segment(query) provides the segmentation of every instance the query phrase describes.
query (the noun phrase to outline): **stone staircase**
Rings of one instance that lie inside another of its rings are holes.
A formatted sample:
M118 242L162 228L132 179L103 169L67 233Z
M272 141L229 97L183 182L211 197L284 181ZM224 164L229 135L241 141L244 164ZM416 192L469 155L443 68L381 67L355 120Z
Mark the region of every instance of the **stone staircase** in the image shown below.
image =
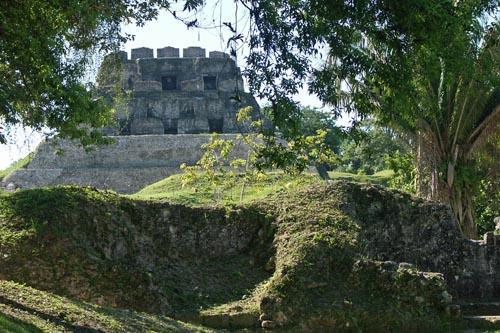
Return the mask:
M198 161L203 154L202 145L207 143L211 139L211 134L182 134L172 135L135 135L111 137L115 142L87 152L74 141L64 140L57 142L47 141L40 144L32 160L27 166L16 171L6 177L0 185L6 187L10 184L14 188L29 188L64 184L69 185L92 186L103 189L109 189L122 193L130 194L169 176L180 172L179 166L183 163L192 165ZM235 146L232 152L234 157L246 158L249 148L241 140L237 140L236 134L221 134L219 138L227 140L234 140Z
M500 301L491 301L487 302L483 301L472 301L468 302L463 302L459 303L463 316L467 328L469 329L463 332L482 332L486 329L500 329Z

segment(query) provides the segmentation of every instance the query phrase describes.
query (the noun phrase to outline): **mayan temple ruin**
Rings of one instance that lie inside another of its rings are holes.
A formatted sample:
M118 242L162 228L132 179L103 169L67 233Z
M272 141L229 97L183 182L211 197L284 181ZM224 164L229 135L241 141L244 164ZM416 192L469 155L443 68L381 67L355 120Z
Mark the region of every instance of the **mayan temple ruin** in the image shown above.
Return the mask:
M244 92L242 75L234 60L223 52L213 51L206 56L206 50L199 47L190 47L182 49L182 57L178 48L166 47L156 50L156 58L153 49L143 48L132 49L130 57L123 51L106 56L98 73L98 85L103 95L112 98L116 86L128 92L126 97L117 107L116 121L103 130L105 134L114 138L115 143L107 145L87 153L74 142L63 140L55 144L49 141L41 143L28 166L15 172L5 179L4 183L15 187L28 188L58 184L68 184L87 185L115 190L124 193L130 193L179 171L180 163L192 164L201 157L201 145L209 140L211 133L222 133L226 137L232 137L241 130L236 120L237 110L250 105L256 113L259 109L257 102L251 94Z
M205 49L198 47L183 48L183 57L180 57L180 49L171 47L157 49L157 58L153 57L153 49L145 48L133 49L129 60L126 52L111 54L106 58L98 76L100 86L104 91L108 86L111 91L118 82L122 88L133 91L131 99L123 108L119 109L117 126L107 130L113 135L176 134L193 134L214 132L223 133L234 133L239 131L236 121L236 112L243 106L253 106L257 110L258 106L253 96L243 91L243 80L239 69L234 61L227 54L216 51L210 52L207 59ZM116 67L120 75L114 74Z

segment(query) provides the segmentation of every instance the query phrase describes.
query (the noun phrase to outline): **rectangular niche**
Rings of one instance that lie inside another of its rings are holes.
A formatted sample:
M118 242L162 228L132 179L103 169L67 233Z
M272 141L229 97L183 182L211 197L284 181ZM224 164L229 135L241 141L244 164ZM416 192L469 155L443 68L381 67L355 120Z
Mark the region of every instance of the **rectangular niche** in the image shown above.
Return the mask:
M217 83L216 76L205 76L203 77L204 85L204 90L217 90Z
M182 109L180 110L179 114L179 118L184 119L194 119L195 117L195 113L194 108L192 105L186 104L188 105L184 105Z
M162 76L161 80L162 84L162 90L176 90L177 88L177 80L176 76Z
M164 121L164 134L178 134L178 119L171 119L168 121Z
M223 133L223 118L210 118L208 119L209 131L211 133Z

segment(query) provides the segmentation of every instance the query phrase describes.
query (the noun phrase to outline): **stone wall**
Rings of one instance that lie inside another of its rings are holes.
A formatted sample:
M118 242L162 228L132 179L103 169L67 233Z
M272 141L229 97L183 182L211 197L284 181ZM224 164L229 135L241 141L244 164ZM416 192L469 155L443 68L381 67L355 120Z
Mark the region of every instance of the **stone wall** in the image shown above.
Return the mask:
M479 241L471 240L467 240L466 250L464 253L466 272L458 281L461 285L463 291L473 291L465 294L468 297L480 297L488 299L496 299L500 298L500 235L496 235L492 232L489 232L484 235L484 239Z
M236 259L245 262L238 269L238 274L258 275L261 270L259 266L248 263L252 256L245 254L252 250L257 233L263 222L264 218L245 209L234 212L221 208L194 208L158 202L134 201L108 194L104 194L110 201L101 201L101 196L97 191L98 199L92 196L92 191L83 189L54 189L49 193L59 193L58 201L50 205L40 205L40 201L34 200L30 207L38 216L45 215L50 221L47 226L22 242L14 243L0 242L0 279L12 280L45 290L115 307L140 309L141 311L174 313L191 307L192 302L206 302L206 295L231 293L236 284L228 282L243 279L226 264ZM10 224L17 231L32 227L33 219L26 223L19 223L19 227ZM12 196L19 198L31 194L20 192ZM83 194L72 197L71 192ZM17 212L16 217L23 216L23 212ZM64 216L60 214L62 210L69 213ZM190 299L189 304L182 300ZM249 283L248 288L255 286Z
M235 133L241 131L236 122L236 113L241 107L250 106L254 107L254 116L258 115L259 107L254 97L244 91L244 85L240 69L228 54L218 51L211 51L207 59L205 49L197 47L189 47L182 50L183 58L178 48L168 46L157 50L155 59L153 49L139 48L132 50L130 60L125 52L111 54L105 60L98 76L100 78L99 85L102 93L110 98L113 98L113 90L117 84L131 93L124 103L117 106L117 124L104 129L107 135L179 134L216 132L223 133Z
M37 149L33 159L28 166L15 172L4 179L5 184L13 183L16 187L25 188L31 188L49 185L66 184L87 185L105 189L111 189L121 193L133 193L147 185L160 180L180 171L179 167L182 163L193 164L202 156L201 145L211 140L209 134L191 135L163 135L121 136L113 137L115 143L87 152L72 141L61 141L58 145L51 142L43 142ZM239 156L246 156L247 148L242 142L236 144L235 153ZM236 139L236 134L224 134L220 137L227 139ZM62 151L62 155L57 152Z
M243 129L236 121L237 110L246 106L253 106L255 115L259 112L259 106L252 95L244 92L243 81L240 70L230 56L222 52L212 51L206 59L206 50L198 47L189 47L182 50L182 59L178 48L168 46L157 50L157 58L154 58L154 50L146 47L132 49L130 57L123 51L107 55L98 73L99 92L113 103L117 111L116 122L103 130L105 134L114 138L117 142L88 153L73 142L63 141L56 145L47 142L40 145L33 160L27 167L17 171L3 181L7 184L12 183L15 187L28 188L59 184L91 185L100 188L111 189L124 193L131 193L179 171L181 163L193 164L202 156L201 145L209 140L210 135L195 135L202 133L240 133ZM118 101L114 99L117 85L129 92ZM65 153L61 156L56 153L60 150Z
M406 193L390 190L374 185L353 185L343 184L338 188L344 191L349 188L348 194L343 201L341 208L360 223L362 230L358 239L363 245L363 254L375 260L413 263L421 270L443 273L453 295L462 298L500 298L500 235L486 234L485 239L480 241L464 239L449 206L412 197Z

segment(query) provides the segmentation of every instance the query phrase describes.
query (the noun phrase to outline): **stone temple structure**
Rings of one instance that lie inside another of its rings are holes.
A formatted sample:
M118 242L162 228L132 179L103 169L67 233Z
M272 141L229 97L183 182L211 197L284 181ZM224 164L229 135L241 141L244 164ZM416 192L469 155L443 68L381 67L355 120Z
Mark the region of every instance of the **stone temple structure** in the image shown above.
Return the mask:
M117 84L132 93L127 102L118 109L118 121L116 125L107 129L107 134L118 135L172 134L191 134L215 132L222 133L233 133L241 131L236 121L236 112L243 106L252 106L258 112L258 106L253 96L243 91L243 80L239 69L229 55L217 51L209 52L208 58L204 49L197 47L183 48L183 56L180 58L180 50L172 47L157 49L157 57L153 58L153 50L148 48L133 49L129 60L126 52L111 54L105 59L98 75L101 89L113 91Z
M166 47L157 50L155 59L153 49L145 48L132 49L130 59L125 51L106 56L98 73L97 81L102 94L112 100L116 95L117 87L126 91L125 97L114 103L117 110L116 121L104 130L105 134L112 137L115 143L87 152L75 142L65 140L44 142L38 147L32 160L27 166L6 177L3 181L3 186L26 188L60 184L88 185L124 193L133 193L148 185L178 172L181 163L194 164L202 155L201 145L207 142L213 132L222 133L224 138L233 139L242 130L236 120L237 111L243 107L251 105L256 113L260 110L253 96L244 92L241 73L235 62L225 53L214 51L206 55L206 51L198 47L189 47L182 50L182 58L178 48ZM236 155L245 156L247 149L241 144L236 146Z

